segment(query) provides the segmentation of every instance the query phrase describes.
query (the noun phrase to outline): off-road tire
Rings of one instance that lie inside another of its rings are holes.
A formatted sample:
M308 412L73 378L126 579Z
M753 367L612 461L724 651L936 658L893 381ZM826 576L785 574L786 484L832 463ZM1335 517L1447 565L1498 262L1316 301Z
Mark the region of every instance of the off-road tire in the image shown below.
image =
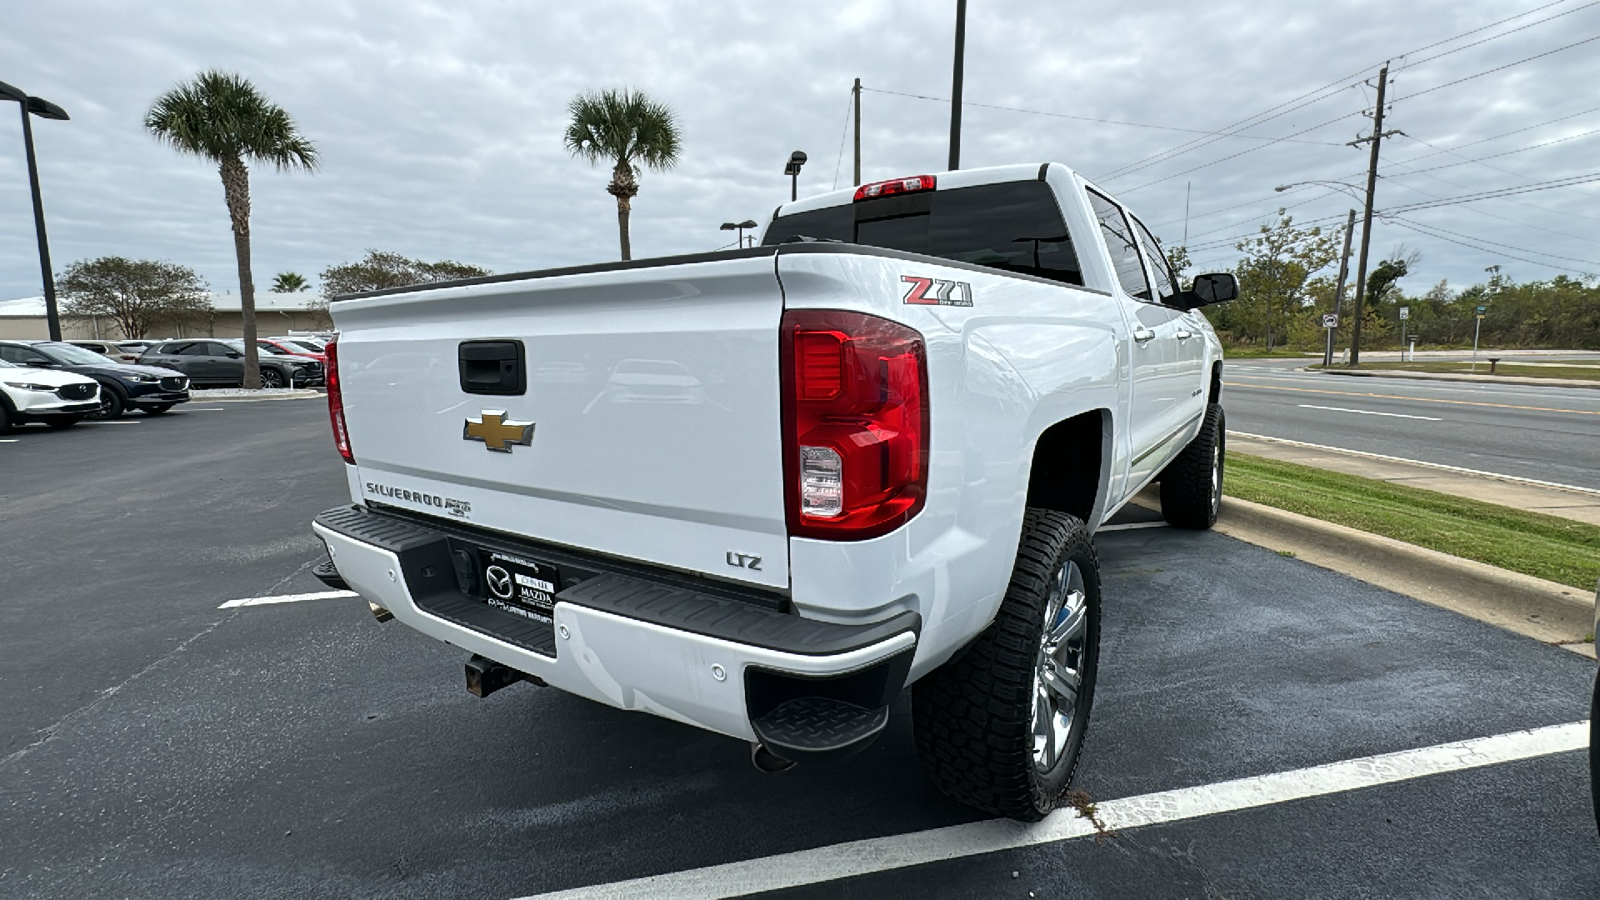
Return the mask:
M1198 434L1167 466L1160 476L1160 495L1163 518L1171 525L1184 529L1205 530L1215 525L1220 509L1226 460L1225 414L1220 404L1211 403L1207 405Z
M1022 821L1038 821L1056 807L1076 769L1089 720L1098 657L1100 584L1097 556L1085 523L1065 513L1031 508L1027 510L1012 576L995 620L970 646L913 685L914 728L919 756L926 772L942 792L958 801L988 812ZM1040 771L1034 757L1035 674L1050 583L1068 559L1076 563L1082 572L1087 605L1087 625L1081 666L1082 682L1065 748L1049 771Z

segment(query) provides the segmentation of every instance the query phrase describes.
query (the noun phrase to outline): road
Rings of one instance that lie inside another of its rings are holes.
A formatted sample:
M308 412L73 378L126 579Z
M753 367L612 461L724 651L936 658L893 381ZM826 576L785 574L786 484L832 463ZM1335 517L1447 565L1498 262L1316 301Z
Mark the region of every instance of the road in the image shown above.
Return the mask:
M1240 360L1224 363L1225 401L1230 431L1257 434L1600 490L1600 389L1485 384L1374 377L1352 377L1298 371L1304 360Z
M665 874L682 893L651 885L632 896L715 896L733 887L775 897L1560 897L1600 896L1584 755L1568 726L1585 719L1594 662L1219 535L1144 528L1098 535L1107 608L1094 719L1077 785L1109 812L1128 805L1157 811L1154 819L1101 842L990 822L935 795L918 770L904 696L883 739L856 758L769 776L753 771L742 743L523 684L479 701L462 688L463 653L394 624L378 625L356 598L219 608L228 600L320 591L308 570L322 555L307 527L315 512L343 501L343 474L317 401L214 405L58 432L24 427L0 445L0 561L0 897L523 897L558 890L626 897L617 881ZM1521 758L1495 760L1441 745L1548 727ZM1193 788L1188 819L1152 793ZM1412 751L1404 765L1370 757ZM1362 788L1374 772L1393 781Z

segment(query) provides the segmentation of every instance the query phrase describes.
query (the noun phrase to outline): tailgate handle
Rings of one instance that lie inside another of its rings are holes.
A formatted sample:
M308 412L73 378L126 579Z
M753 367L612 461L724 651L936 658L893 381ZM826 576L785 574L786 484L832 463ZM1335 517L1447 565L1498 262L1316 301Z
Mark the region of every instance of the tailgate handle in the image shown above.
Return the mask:
M459 345L458 358L460 386L465 393L487 395L523 395L526 389L526 372L524 348L520 340L481 340L463 342Z

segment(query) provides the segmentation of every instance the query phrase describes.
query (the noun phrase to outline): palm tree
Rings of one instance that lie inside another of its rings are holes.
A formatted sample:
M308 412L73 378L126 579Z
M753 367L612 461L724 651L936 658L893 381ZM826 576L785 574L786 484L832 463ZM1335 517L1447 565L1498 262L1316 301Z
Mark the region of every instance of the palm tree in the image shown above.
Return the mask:
M251 82L239 75L211 69L159 96L145 117L145 129L178 151L218 165L232 225L240 286L243 333L245 353L244 386L259 388L257 337L249 232L250 199L248 162L266 162L280 171L298 170L314 171L319 160L314 145L298 131L290 115L259 92Z
M613 174L606 190L616 198L622 260L631 260L629 221L632 198L638 194L639 164L658 170L668 169L677 162L681 146L681 135L673 113L666 105L653 101L639 91L607 89L593 94L579 94L568 105L571 121L564 134L564 145L570 153L596 164L604 161L613 163Z
M274 279L272 290L277 293L290 293L307 291L311 286L304 276L292 271L286 271L277 274Z

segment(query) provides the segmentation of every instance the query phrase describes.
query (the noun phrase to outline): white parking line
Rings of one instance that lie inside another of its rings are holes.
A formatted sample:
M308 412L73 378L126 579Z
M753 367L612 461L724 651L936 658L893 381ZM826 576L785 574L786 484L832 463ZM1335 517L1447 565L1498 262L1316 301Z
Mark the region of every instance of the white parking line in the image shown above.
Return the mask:
M141 424L141 420L92 420L93 424L104 425L134 425Z
M538 895L546 900L576 900L580 898L723 898L826 882L895 869L1087 837L1095 833L1092 823L1066 808L1033 825L994 820L840 844L745 861ZM1588 720L1206 785L1100 802L1096 811L1108 829L1121 831L1287 802L1582 749L1587 746Z
M1554 488L1593 495L1600 495L1600 490L1548 481L1515 476L1406 458L1292 440L1250 433L1230 432L1233 436L1313 449L1330 451L1374 459L1396 462L1513 482Z
M0 443L13 443L18 442L19 439L11 438L13 439L0 439Z
M213 407L207 408L191 407L184 410L188 412L203 411L226 411L226 407Z
M356 592L335 590L321 592L285 595L277 595L230 600L220 605L217 609L225 609L250 606L278 604L327 599L346 598L359 596Z
M1341 412L1408 419L1413 419L1431 421L1443 421L1439 418L1423 416L1382 412L1367 410L1362 410L1322 406L1306 404L1298 404L1300 408Z

